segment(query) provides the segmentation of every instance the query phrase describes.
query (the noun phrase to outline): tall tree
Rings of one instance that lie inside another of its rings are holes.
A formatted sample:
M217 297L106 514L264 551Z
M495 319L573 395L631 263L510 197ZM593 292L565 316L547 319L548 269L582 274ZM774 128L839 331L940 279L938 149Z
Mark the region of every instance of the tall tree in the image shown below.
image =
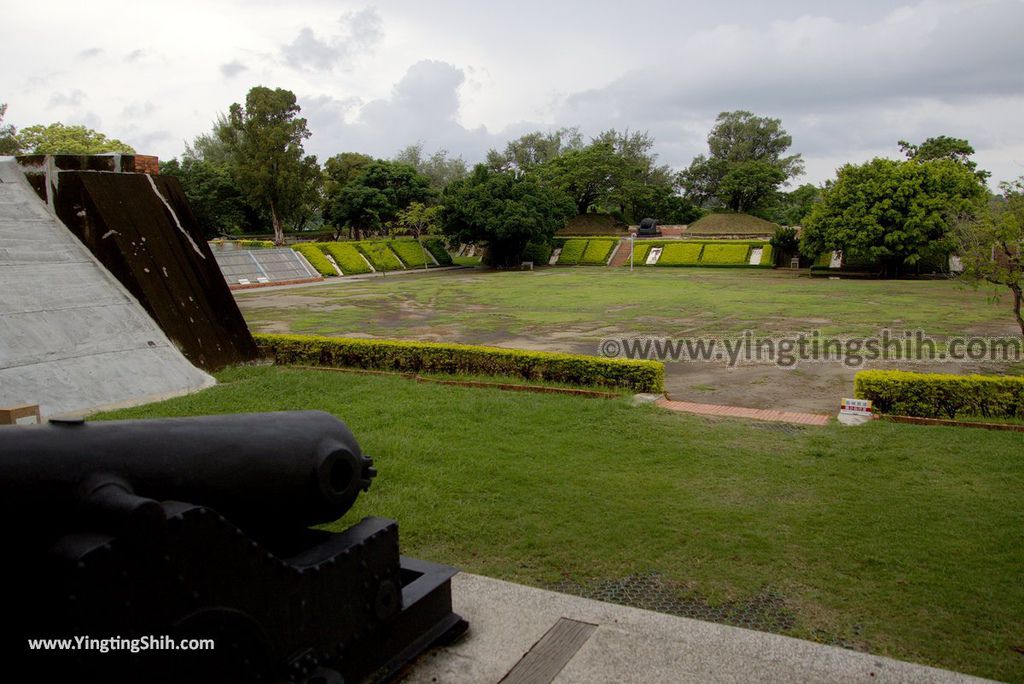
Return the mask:
M488 260L493 265L514 265L519 263L528 242L549 242L556 231L564 226L567 218L573 214L573 202L564 194L541 183L534 175L495 171L481 164L467 178L450 184L443 195L442 226L446 234L461 242L486 242L488 246Z
M916 162L877 158L862 165L847 164L838 170L837 179L825 186L820 203L815 204L805 221L800 249L809 259L828 251L874 258L883 264L888 275L896 277L946 240L952 216L973 216L985 198L986 192L976 176L964 166L948 159Z
M975 150L966 139L955 138L943 135L929 138L919 145L914 145L902 140L898 141L899 147L908 159L916 161L928 161L938 159L949 159L963 165L972 171L984 182L991 176L990 172L977 169L977 163L969 158L975 154Z
M109 138L104 134L80 125L70 126L69 127L59 122L47 125L35 125L21 129L17 136L19 153L26 154L96 154L109 152L134 154L135 150L129 145L117 139Z
M784 226L800 226L805 218L810 212L815 203L820 199L822 189L812 184L806 183L787 193L783 192L778 193L768 208L765 217L774 222Z
M298 116L300 110L294 94L287 90L256 86L247 93L245 106L235 102L231 105L225 125L217 128L217 135L230 152L232 173L252 203L265 206L270 215L277 244L284 243L284 221L300 216L318 192L321 179L320 170L315 157L304 154L303 141L310 136L305 119Z
M465 177L468 172L466 163L462 157L448 157L448 150L442 149L438 150L429 156L425 156L423 150L423 144L418 142L407 146L398 152L394 158L395 161L411 165L421 174L428 178L433 189L440 191L451 182Z
M708 138L709 154L696 157L689 168L680 174L679 181L689 199L702 206L720 206L735 211L750 211L765 204L783 183L803 172L803 163L800 154L784 155L792 145L792 139L783 128L779 119L757 116L748 111L721 112Z
M19 147L16 128L10 124L4 124L3 121L7 108L7 103L0 103L0 155L16 155L19 151Z
M493 170L500 171L528 172L554 159L568 151L581 149L584 145L582 135L577 127L567 127L548 132L537 131L527 134L507 143L503 153L493 149L487 153L487 166Z
M613 146L606 142L596 142L584 148L570 150L541 166L538 170L539 177L556 189L568 195L574 203L578 214L587 213L590 208L608 202L622 187L628 168L624 159L615 153Z
M1010 183L1001 183L1002 197L991 200L986 210L974 218L966 218L958 222L953 232L956 251L964 268L962 278L975 286L986 283L997 287L996 298L1000 296L1002 288L1006 288L1011 292L1014 317L1024 337L1024 227L1024 177Z
M259 221L249 209L243 193L234 181L226 167L194 157L185 155L180 161L176 158L160 163L161 174L178 178L195 216L209 238L243 232L251 225L259 228Z

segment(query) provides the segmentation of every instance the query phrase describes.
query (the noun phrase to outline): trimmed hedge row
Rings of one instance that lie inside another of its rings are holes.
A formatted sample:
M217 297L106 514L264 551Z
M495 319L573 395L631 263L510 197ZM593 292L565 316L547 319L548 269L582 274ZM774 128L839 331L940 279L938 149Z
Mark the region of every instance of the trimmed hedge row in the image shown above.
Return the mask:
M855 377L854 392L856 398L872 400L876 409L884 413L929 418L954 418L958 416L973 416L1015 418L1024 418L1024 376L994 376L916 373L904 371L868 370L858 372Z
M658 261L657 265L669 266L682 265L696 265L699 261L700 256L704 246L702 243L694 243L678 242L666 244Z
M634 266L644 265L647 257L651 248L651 245L647 243L635 243L633 247L633 262ZM627 258L624 264L628 267L630 262Z
M588 239L567 239L564 244L557 263L559 265L577 265L584 253L588 242Z
M454 263L442 240L434 238L422 241L424 246L429 251L440 266L449 266Z
M299 243L292 246L293 249L303 255L315 270L322 275L332 277L338 275L337 271L317 245L313 243Z
M415 240L392 240L387 243L405 265L411 268L421 268L428 263L433 264L424 252L425 248L421 246L419 242Z
M333 258L343 275L350 275L368 273L372 270L361 254L352 244L344 242L327 242L325 243L316 243L318 247Z
M539 266L548 264L554 248L550 244L530 242L527 246L522 257L523 261L532 261L535 265Z
M353 243L357 249L365 255L377 271L390 271L403 270L404 266L398 257L385 242L364 240Z
M751 249L748 245L726 244L725 243L719 244L706 244L701 257L701 263L722 264L743 264L748 263L748 257Z
M392 371L507 376L585 386L616 387L638 392L662 392L664 384L664 365L660 362L645 360L607 359L602 357L465 345L407 341L354 339L296 335L258 334L254 337L262 353L282 365L292 364L355 368Z
M590 239L579 262L586 265L606 265L610 254L615 245L618 244L618 240L602 239Z

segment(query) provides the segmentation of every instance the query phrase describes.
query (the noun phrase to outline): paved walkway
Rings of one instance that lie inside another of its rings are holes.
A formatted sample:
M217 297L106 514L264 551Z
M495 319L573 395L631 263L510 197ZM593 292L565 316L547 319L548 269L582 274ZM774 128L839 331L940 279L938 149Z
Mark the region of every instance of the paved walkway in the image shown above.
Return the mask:
M791 412L775 410L758 409L670 400L664 398L656 400L655 404L661 407L676 411L713 416L743 418L766 421L783 422L804 425L817 425L822 426L828 424L831 416L820 414Z

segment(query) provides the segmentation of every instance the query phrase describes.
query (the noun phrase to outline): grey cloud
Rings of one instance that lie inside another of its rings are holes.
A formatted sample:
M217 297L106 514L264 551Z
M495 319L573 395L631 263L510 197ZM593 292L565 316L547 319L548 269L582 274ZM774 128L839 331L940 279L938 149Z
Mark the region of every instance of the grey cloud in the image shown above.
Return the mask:
M84 59L88 59L97 57L104 53L104 49L100 47L93 47L81 51L78 53L78 57Z
M158 108L150 101L140 102L135 102L131 103L122 110L122 114L126 117L131 118L137 118L151 116Z
M49 107L59 107L63 106L78 107L87 97L83 91L78 89L74 89L68 93L53 93L48 104Z
M145 54L144 50L140 49L136 49L125 56L124 61L128 63L133 63L139 61Z
M339 19L340 32L324 38L318 38L310 27L303 27L292 42L281 47L281 52L286 63L295 68L308 68L316 70L328 70L350 58L372 50L383 36L381 19L372 7L356 12L348 13Z
M237 60L230 61L232 62L225 63L220 66L220 70L223 75L228 78L232 78L242 72L247 70L249 68Z

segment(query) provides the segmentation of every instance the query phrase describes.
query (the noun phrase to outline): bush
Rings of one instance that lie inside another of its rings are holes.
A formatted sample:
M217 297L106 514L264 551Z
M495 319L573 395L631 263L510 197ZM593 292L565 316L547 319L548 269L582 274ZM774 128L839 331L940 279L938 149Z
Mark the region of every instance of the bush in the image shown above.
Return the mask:
M523 261L531 261L536 265L548 265L553 249L550 244L542 243L530 242L524 251L522 258Z
M761 260L759 264L761 266L773 267L775 265L774 261L775 255L773 245L767 243L763 248Z
M642 360L606 359L601 357L453 344L405 341L354 339L312 336L256 334L255 338L263 354L272 357L277 364L292 364L358 368L388 371L507 376L585 386L616 387L638 392L663 392L664 366L661 362Z
M371 272L371 268L362 255L352 244L341 242L327 242L325 243L317 243L318 247L333 258L343 275L351 275Z
M652 246L650 243L635 242L633 249L633 262L634 266L640 266L644 265L648 254ZM630 263L628 257L624 263L627 268ZM623 248L628 250L628 244L623 247Z
M597 239L591 239L587 244L583 254L579 261L580 264L595 265L606 265L609 256L613 248L618 242L617 240Z
M710 243L705 245L701 258L701 263L734 265L735 264L744 264L748 263L748 255L750 250L750 246L746 244Z
M421 268L431 260L424 253L425 247L421 247L419 241L406 239L407 240L392 240L387 243L390 247L398 256L405 265L411 268Z
M657 265L665 266L686 265L697 265L700 255L704 245L700 243L677 242L665 244Z
M354 243L357 249L365 255L377 271L390 271L403 270L404 266L398 257L389 247L384 241L364 241Z
M560 254L558 261L558 265L577 265L583 255L589 240L583 239L567 239Z
M1024 418L1024 376L1001 376L930 374L901 371L868 370L858 372L855 377L854 389L855 397L872 400L876 409L884 413L931 418L955 418L959 415L1010 418Z
M319 273L324 276L337 276L338 272L315 243L300 243L292 246L293 249L303 255L313 268Z
M423 240L423 245L431 254L440 266L449 266L453 264L453 260L446 248L443 241L437 238L432 238Z

